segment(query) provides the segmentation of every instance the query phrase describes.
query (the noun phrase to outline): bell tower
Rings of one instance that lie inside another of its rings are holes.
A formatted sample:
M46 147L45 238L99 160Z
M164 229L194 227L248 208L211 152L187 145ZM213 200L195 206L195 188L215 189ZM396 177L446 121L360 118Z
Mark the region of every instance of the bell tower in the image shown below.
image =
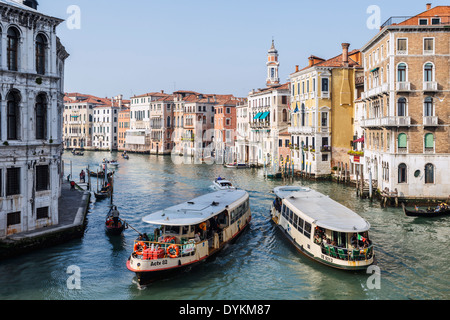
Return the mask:
M278 55L278 51L275 49L274 40L272 40L272 45L268 52L267 73L267 77L266 84L269 88L269 86L278 85L280 82L278 70L279 68Z

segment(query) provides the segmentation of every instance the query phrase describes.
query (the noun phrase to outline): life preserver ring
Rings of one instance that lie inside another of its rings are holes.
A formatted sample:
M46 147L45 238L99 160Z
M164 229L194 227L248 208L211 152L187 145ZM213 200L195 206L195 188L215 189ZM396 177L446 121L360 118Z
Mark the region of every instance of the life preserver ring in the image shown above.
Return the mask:
M171 258L177 258L179 254L179 247L177 245L173 244L169 246L166 251L167 255ZM173 252L174 250L175 252L175 253Z
M138 255L143 255L143 251L147 249L147 245L143 242L142 241L135 243L134 248L134 252Z

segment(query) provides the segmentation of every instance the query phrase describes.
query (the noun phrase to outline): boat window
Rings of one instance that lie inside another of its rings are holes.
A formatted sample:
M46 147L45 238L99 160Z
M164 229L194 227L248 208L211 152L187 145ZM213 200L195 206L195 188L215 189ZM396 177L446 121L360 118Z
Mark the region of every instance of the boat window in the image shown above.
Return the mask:
M298 216L294 214L293 220L293 224L294 228L297 228L298 222Z
M182 229L182 234L185 235L189 233L189 226L183 226Z
M298 226L297 228L300 232L301 233L303 234L304 222L304 220L300 218L298 220Z
M309 239L311 236L311 224L307 222L305 222L304 233L305 236Z
M293 221L293 215L294 215L292 210L289 209L289 221L292 225Z
M180 233L180 227L178 226L165 226L165 233L170 233L179 235Z
M282 215L286 220L286 216L287 208L283 203L282 210Z

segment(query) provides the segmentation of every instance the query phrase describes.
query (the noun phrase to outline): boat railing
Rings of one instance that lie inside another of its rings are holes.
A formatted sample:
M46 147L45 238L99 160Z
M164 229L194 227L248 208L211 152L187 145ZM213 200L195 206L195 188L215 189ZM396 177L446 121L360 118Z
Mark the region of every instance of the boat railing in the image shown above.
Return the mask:
M323 254L331 257L337 259L348 261L357 261L368 260L373 257L373 245L363 248L345 248L331 245L327 244L322 244L321 246Z
M134 245L133 256L140 258L144 260L153 260L165 258L176 258L188 256L193 255L195 252L197 243L192 240L186 241L184 243L178 244L174 242L169 241L165 242L149 241L135 240Z

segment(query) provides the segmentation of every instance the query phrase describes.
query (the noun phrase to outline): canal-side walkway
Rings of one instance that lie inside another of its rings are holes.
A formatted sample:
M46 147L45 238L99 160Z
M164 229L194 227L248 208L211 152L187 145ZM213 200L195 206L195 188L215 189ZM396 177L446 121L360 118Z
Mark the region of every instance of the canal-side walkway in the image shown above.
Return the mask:
M59 224L36 230L18 233L11 235L0 241L0 259L14 256L38 249L60 244L84 236L86 216L88 211L91 197L90 192L85 191L81 188L71 189L69 181L63 181L62 185L61 196L59 200Z

